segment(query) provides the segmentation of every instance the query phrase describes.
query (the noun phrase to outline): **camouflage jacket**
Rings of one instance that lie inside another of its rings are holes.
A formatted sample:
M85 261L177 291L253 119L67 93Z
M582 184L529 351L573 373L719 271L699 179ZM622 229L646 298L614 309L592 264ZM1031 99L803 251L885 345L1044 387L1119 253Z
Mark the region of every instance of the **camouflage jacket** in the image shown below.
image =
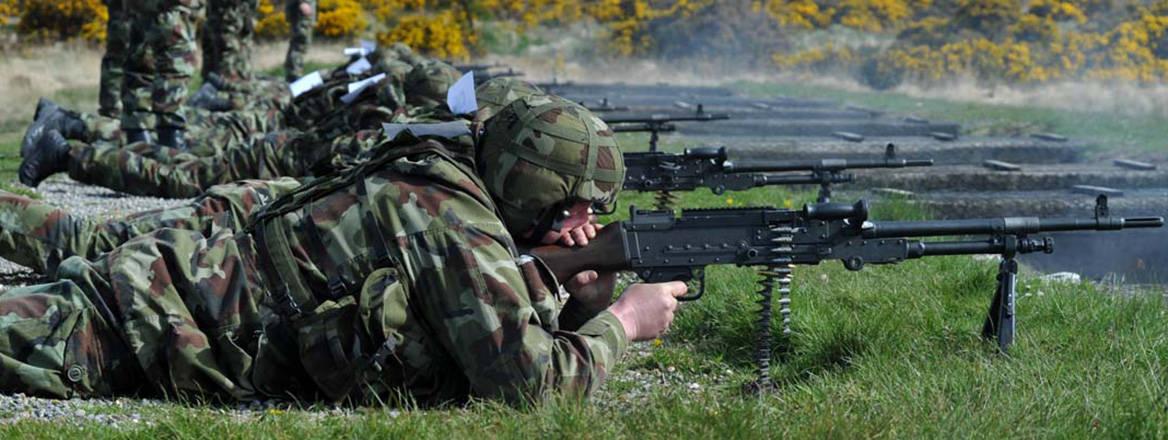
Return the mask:
M585 397L595 391L628 345L622 326L613 314L604 311L573 332L560 330L558 321L560 303L558 283L539 261L520 255L478 176L466 164L453 159L436 139L377 150L389 152L336 176L318 180L280 199L253 217L248 229L255 241L260 270L280 314L294 326L303 365L319 389L330 399L365 398L400 390L420 401L447 400L474 396L512 401L539 400L554 392Z

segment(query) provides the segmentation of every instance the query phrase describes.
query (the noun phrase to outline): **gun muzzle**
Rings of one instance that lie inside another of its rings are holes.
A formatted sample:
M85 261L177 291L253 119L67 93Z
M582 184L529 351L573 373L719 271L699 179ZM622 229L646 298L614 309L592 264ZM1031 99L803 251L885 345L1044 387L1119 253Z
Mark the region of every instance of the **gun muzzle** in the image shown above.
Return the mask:
M1136 217L1132 218L1123 218L1123 228L1145 228L1162 227L1164 223L1163 217Z

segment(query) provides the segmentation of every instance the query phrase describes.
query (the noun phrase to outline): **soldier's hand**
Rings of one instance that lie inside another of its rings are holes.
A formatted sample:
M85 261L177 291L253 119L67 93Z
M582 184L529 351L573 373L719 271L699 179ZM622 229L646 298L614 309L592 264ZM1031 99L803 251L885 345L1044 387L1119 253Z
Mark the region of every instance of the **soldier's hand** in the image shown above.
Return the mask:
M560 238L560 243L566 246L586 246L589 242L589 240L595 238L597 234L604 226L596 223L597 219L594 215L590 217L588 222L578 227L569 230L563 233Z
M660 336L666 331L674 318L674 313L678 304L677 297L685 295L688 286L683 282L674 281L670 282L647 284L634 284L628 287L618 300L608 309L620 320L625 330L627 338L631 341L649 340Z
M602 274L589 270L577 274L564 284L564 288L571 295L561 311L559 321L562 329L570 331L575 330L609 306L616 283L615 271Z
M602 310L609 305L616 282L616 272L608 272L601 274L593 270L589 270L580 273L571 278L564 286L570 295L570 301L577 301L594 309Z

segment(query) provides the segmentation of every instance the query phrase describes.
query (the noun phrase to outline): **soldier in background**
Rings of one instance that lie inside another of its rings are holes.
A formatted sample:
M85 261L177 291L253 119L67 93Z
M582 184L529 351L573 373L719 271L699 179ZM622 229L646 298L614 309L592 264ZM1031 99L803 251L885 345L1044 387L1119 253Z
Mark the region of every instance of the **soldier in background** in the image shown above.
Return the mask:
M119 118L122 112L122 89L123 91L125 58L129 48L129 23L126 16L125 0L102 0L108 11L108 19L106 33L106 47L101 62L101 73L99 87L99 115L110 118Z
M288 50L284 66L285 75L288 82L292 82L304 74L304 58L311 43L313 31L317 18L317 0L285 0L285 16L290 26L290 36Z
M180 111L188 93L188 83L195 70L196 36L197 22L203 18L203 0L126 0L126 9L130 24L129 52L126 59L121 128L129 142L148 141L156 137L159 143L175 148L185 148L184 135L187 122Z
M19 172L23 183L34 187L54 172L67 172L74 180L132 194L165 197L194 197L212 186L244 179L268 179L285 176L298 177L320 175L365 156L377 145L382 143L380 128L383 122L449 121L458 118L445 109L446 90L457 80L457 72L450 69L431 69L432 64L421 64L403 78L386 77L358 99L313 119L315 123L307 130L283 130L280 124L256 123L271 129L236 134L235 130L221 130L224 137L207 140L216 145L192 145L190 151L214 151L208 155L199 156L147 143L132 144L124 148L112 143L70 141L59 131L50 130L41 134L25 155ZM246 124L228 123L228 128Z
M254 40L258 0L209 0L207 7L207 18L202 35L202 48L203 54L202 75L204 79L214 75L232 84L251 82L253 75L253 68L250 61Z
M91 259L110 251L134 237L163 227L201 231L207 236L215 229L225 224L243 224L259 207L296 188L302 181L285 176L276 180L247 180L211 187L189 203L173 208L143 212L124 217L85 218L76 216L65 210L34 199L0 191L0 253L4 258L43 274L53 274L58 263L66 258L76 255ZM476 112L472 128L473 132L479 132L486 120L514 100L542 93L538 87L514 78L494 78L475 89L480 109ZM306 151L325 152L336 146L345 150L333 153L369 156L378 145L389 145L376 132L362 132L346 141L339 137L332 145L321 141ZM284 144L306 141L281 134ZM561 243L574 247L577 237L566 236ZM457 150L455 139L445 143L448 150ZM136 186L152 187L156 184Z
M589 227L589 206L614 203L624 175L622 156L611 131L594 115L574 103L541 95L515 101L488 122L478 141L481 162L467 163L445 152L445 136L396 138L384 154L346 172L305 185L261 209L246 225L226 226L207 236L194 231L164 228L133 239L92 262L75 256L61 263L53 283L11 289L0 295L0 368L0 391L64 398L138 393L246 401L273 398L371 402L405 396L423 404L486 398L518 403L543 400L554 394L586 397L598 390L631 341L655 338L669 326L685 283L633 284L610 306L616 274L589 271L558 281L537 258L521 254L518 244L550 243ZM563 303L560 287L570 295Z

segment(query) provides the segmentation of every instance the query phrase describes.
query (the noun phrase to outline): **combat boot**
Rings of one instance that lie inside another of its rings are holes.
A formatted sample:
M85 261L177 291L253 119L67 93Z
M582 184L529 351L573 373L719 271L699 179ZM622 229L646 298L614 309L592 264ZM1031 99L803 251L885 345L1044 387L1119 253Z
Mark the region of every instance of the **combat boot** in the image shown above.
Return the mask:
M45 179L53 174L67 170L70 148L68 142L61 133L55 130L45 131L36 141L35 148L31 149L23 159L18 171L20 182L28 186L35 187Z
M210 83L204 83L200 89L186 101L186 105L193 108L199 108L215 112L229 111L235 108L234 103L227 99L221 98L217 96L218 90Z
M169 128L160 128L158 132L159 138L158 143L160 145L184 151L188 148L185 141L185 131L181 128Z
M124 131L127 145L139 142L154 143L154 137L150 130L142 129L125 129Z
M58 131L63 136L68 139L84 140L86 133L85 124L76 113L62 109L50 100L41 97L38 103L34 121L27 130L21 144L20 154L22 158L32 149L39 138L46 132L50 130Z

